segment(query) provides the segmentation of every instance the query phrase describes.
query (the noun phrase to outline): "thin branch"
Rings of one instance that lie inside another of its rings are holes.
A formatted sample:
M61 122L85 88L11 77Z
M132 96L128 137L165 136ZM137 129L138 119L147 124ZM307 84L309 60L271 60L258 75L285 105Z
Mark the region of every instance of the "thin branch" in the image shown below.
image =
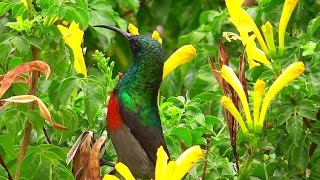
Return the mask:
M208 154L210 150L210 146L212 137L210 136L208 137L206 137L206 151L204 163L203 172L202 179L204 180L207 172L208 156Z
M6 171L8 175L8 179L11 180L12 180L12 177L7 166L6 165L1 155L0 156L0 164L3 166Z

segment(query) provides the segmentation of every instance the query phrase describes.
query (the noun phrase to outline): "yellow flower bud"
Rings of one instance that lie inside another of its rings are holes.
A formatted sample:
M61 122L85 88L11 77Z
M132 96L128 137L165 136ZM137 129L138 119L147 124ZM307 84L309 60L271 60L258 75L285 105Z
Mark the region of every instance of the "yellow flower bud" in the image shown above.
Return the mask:
M221 100L221 103L225 109L227 109L233 116L239 124L241 129L242 129L242 131L247 138L249 133L244 121L243 120L243 119L240 114L238 110L235 106L231 99L226 96L223 96Z
M262 80L258 79L255 84L254 87L254 106L253 110L254 112L254 129L256 133L260 133L256 131L260 128L257 128L258 123L259 119L259 116L261 103L263 92L265 88L265 82Z
M116 176L112 175L108 175L108 174L104 176L103 179L104 180L119 180Z
M223 65L221 70L220 73L223 78L224 79L231 85L238 95L241 102L246 116L247 122L249 129L251 129L253 128L251 116L247 99L241 83L236 75L232 69L232 68L229 67L225 65Z
M284 4L284 5L281 16L279 24L279 44L280 52L282 55L284 48L284 38L285 32L287 25L292 13L295 8L297 4L298 0L286 0Z
M273 32L273 28L270 22L268 20L264 26L263 24L261 28L266 41L268 47L270 51L275 52L276 52L276 48L274 42Z

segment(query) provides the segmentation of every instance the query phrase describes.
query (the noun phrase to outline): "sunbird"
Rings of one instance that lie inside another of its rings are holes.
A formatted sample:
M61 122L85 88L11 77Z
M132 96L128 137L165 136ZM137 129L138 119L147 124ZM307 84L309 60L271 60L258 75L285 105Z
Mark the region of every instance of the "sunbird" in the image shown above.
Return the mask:
M116 32L127 39L133 56L133 64L118 82L110 97L106 119L107 123L107 129L118 156L118 160L128 166L135 177L144 178L154 178L154 174L158 148L162 145L168 155L169 153L165 142L161 124L157 100L160 86L162 81L164 61L162 45L150 36L142 35L133 35L118 28L106 25L98 25L94 27L106 28Z

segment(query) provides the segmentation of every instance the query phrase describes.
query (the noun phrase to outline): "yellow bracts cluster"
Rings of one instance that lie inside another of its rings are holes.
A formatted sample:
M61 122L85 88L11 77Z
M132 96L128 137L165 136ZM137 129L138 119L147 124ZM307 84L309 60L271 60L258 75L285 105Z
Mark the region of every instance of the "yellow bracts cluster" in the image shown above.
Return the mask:
M57 26L61 33L66 44L72 49L74 56L74 67L77 73L81 73L87 76L87 71L85 63L81 46L81 44L83 37L84 32L80 29L78 24L73 21L68 28L61 25L59 25Z
M223 96L221 100L221 104L233 115L239 124L245 137L249 137L249 133L252 132L258 134L261 132L264 122L267 109L275 95L287 85L292 81L303 73L305 68L303 62L295 62L285 69L281 74L271 86L265 95L263 100L262 107L261 105L262 98L265 87L265 81L258 79L254 86L254 98L253 109L254 119L252 123L251 114L249 108L248 101L244 93L243 87L234 72L230 67L224 65L220 72L221 76L231 85L238 95L242 104L247 119L246 124L241 116L239 111L235 107L232 101L227 97Z
M186 45L181 47L172 54L166 61L164 65L163 72L163 79L171 72L176 68L181 65L187 62L191 59L196 55L196 49L191 45ZM133 35L139 35L138 28L134 26L134 25L130 23L128 26L128 31ZM161 44L162 44L162 39L160 36L159 32L155 31L152 34L152 38L156 40Z
M266 22L266 24L261 27L265 40L263 38L257 26L253 20L247 12L241 7L244 0L226 0L226 6L230 15L230 21L237 29L240 35L243 45L246 46L246 50L248 58L249 68L261 65L256 62L259 62L265 65L269 65L270 63L266 56L269 55L269 50L273 54L275 54L276 50L274 43L273 32L273 28L270 22ZM279 45L280 51L282 54L284 47L284 35L287 24L294 9L298 1L299 0L286 0L283 9L279 25ZM258 49L254 41L256 37L258 41L262 50ZM252 31L254 34L250 36L249 35ZM226 40L230 41L230 37ZM226 35L224 32L224 37Z
M181 154L179 158L175 161L171 161L167 164L168 158L168 157L162 146L158 148L157 155L157 159L155 173L155 180L179 180L183 178L186 173L190 170L203 155L201 148L198 145L196 146L191 147ZM115 169L127 180L135 180L135 179L128 168L128 167L124 165L124 164L120 162L116 164ZM105 175L103 179L104 180L117 180L119 179L115 176L111 175Z

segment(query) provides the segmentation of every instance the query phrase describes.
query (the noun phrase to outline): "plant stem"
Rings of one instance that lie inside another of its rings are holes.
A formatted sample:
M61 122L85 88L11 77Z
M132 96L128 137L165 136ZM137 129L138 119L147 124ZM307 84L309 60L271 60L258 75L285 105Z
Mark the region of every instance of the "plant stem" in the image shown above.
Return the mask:
M206 151L204 163L203 172L202 179L204 180L205 178L205 176L207 172L206 172L208 160L208 154L210 150L211 138L212 140L211 135L210 137L206 137Z
M32 129L32 124L28 121L27 120L23 139L21 147L17 161L17 165L16 170L15 179L17 179L19 178L21 174L20 170L22 162L26 154L29 142ZM36 95L37 93L37 83L39 75L39 72L37 71L33 71L31 74L31 80L28 94L32 95ZM37 51L35 47L33 45L32 47L32 56L33 60L36 60L37 58ZM30 110L34 109L35 103L33 102L31 102L28 109Z
M0 164L3 166L6 171L8 175L8 179L11 180L12 180L12 177L10 173L8 168L5 163L4 160L0 154Z

